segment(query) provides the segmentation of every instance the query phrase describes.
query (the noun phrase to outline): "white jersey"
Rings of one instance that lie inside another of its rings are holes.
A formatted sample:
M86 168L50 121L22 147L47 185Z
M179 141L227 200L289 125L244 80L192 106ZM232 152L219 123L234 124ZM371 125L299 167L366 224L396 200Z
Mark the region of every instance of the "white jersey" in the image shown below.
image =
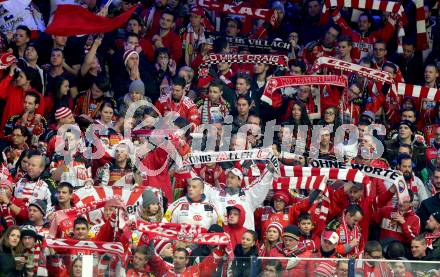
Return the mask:
M188 224L200 226L204 228L209 229L210 225L217 224L222 225L222 216L211 202L206 200L204 195L201 202L193 202L185 196L173 202L168 208L163 218L163 222L168 222L180 224Z
M29 0L11 0L0 3L0 31L5 34L9 31L14 32L19 25L23 25L27 26L30 30L34 30L45 31L45 25L40 12L36 8L34 4Z
M36 181L31 181L24 177L19 180L16 185L14 192L14 196L19 199L26 203L31 203L39 199L41 200L45 200L47 204L47 211L50 211L52 208L51 197L51 193L49 189L48 185L45 181L41 179L37 179Z
M244 227L250 230L255 230L254 215L255 210L262 205L269 191L272 187L273 177L273 173L272 173L266 169L259 178L252 182L249 187L242 189L238 193L231 195L227 193L224 189L215 188L209 185L205 184L204 192L208 199L213 202L224 218L226 222L226 207L238 204L244 208L245 212L245 220Z

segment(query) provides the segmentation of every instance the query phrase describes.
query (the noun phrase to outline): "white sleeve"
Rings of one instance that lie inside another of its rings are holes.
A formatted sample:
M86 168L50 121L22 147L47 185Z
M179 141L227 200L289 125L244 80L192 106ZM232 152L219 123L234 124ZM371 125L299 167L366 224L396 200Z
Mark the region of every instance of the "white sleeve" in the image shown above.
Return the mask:
M218 196L218 191L209 184L205 182L204 185L204 193L206 197L206 201L209 201L215 203L215 201Z
M247 195L251 198L247 200L250 201L255 208L261 206L263 203L269 191L272 187L273 179L273 173L266 169L265 169L261 176L253 182L247 190Z

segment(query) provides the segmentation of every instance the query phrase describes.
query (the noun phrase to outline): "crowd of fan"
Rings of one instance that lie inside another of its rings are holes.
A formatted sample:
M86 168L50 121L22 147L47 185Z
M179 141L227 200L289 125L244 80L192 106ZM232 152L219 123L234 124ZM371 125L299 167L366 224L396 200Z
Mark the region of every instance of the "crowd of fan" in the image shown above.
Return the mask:
M274 12L271 22L246 16L236 16L206 9L181 0L142 1L123 28L105 34L65 37L32 31L24 25L1 36L1 52L12 52L18 61L1 72L0 95L2 101L0 131L3 166L0 196L1 230L3 234L0 240L0 276L36 276L42 243L49 235L49 227L55 211L69 209L75 206L74 192L80 188L98 186L120 186L130 189L143 189L142 202L134 213L138 218L151 223L164 222L195 224L214 232L226 232L231 237L234 259L226 259L224 247L191 244L159 238L144 241L132 233L127 241L109 225L115 217L116 209L110 206L103 209L105 224L97 228L89 223L86 217L78 217L71 228L59 236L81 240L122 241L130 254L126 276L252 276L261 274L265 276L347 276L348 263L334 258L378 259L382 261L356 264L356 272L368 276L439 276L440 264L409 264L404 261L439 261L440 254L440 105L433 100L414 98L391 98L387 86L357 75L331 71L326 74L348 74L348 98L341 105L343 90L328 85L282 88L283 102L275 108L260 100L267 81L272 76L311 74L314 61L322 55L388 72L398 81L439 89L440 32L435 1L425 1L426 25L429 48L419 51L416 47L415 7L413 1L402 1L407 19L401 53L397 52L397 21L393 14L376 11L363 11L355 22L351 22L352 9L333 9L323 14L320 0L292 1L223 1L234 6L267 8ZM317 191L272 191L272 182L277 173L271 165L263 161L244 161L215 163L193 166L196 177L178 178L175 164L160 144L172 143L183 158L191 151L191 141L201 124L211 124L217 129L216 150L228 143L230 151L263 147L263 132L237 135L239 128L248 125L261 128L273 118L281 127L274 137L273 150L282 164L307 166L309 152L318 153L319 159L336 159L334 142L336 127L353 122L359 129L359 149L347 156L345 161L398 170L403 174L410 196L409 201L397 201L396 187L372 177L375 194L368 199L364 185L354 182L333 181L328 183L329 196ZM211 67L206 77L196 74L207 53L280 54L290 57L287 71L265 64L220 63ZM190 131L174 135L139 154L157 128L158 119L170 112L177 112L179 116L173 123L179 128L190 125ZM56 266L48 260L49 274L64 276L80 276L82 264L81 251L72 249L61 265ZM270 41L279 40L290 43L289 50L260 49L229 43L226 37L251 37ZM102 15L113 16L128 10L139 1L123 0L113 3ZM156 106L138 108L131 119L125 116L131 105L142 99ZM106 150L102 157L90 159L83 150L90 145ZM47 24L50 16L48 1L33 1L33 5L41 10ZM310 149L313 124L320 125L318 149ZM331 202L323 225L318 212L325 197ZM101 10L101 1L82 1L86 8L95 13ZM63 125L74 124L81 130L79 137L74 131L59 132ZM386 126L386 135L367 128L374 122ZM286 158L285 152L295 153L297 146L305 149L304 155ZM385 148L382 158L362 154L377 152L380 143ZM328 258L312 262L278 257ZM299 125L309 126L306 138L299 136ZM124 139L124 127L132 130L131 140ZM160 174L149 174L138 166L158 170ZM94 123L93 136L86 136L86 129ZM221 137L228 127L232 132L231 137ZM268 260L258 260L251 257L276 257ZM400 260L390 263L385 259Z

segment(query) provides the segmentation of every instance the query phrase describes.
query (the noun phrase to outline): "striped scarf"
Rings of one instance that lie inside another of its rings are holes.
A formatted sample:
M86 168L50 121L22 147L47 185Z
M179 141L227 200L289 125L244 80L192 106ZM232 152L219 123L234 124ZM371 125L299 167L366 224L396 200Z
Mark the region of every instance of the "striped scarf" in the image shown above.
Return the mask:
M185 56L185 61L187 65L191 65L191 64L194 60L198 54L197 49L200 44L206 41L205 34L205 29L202 25L200 30L197 34L194 30L191 24L189 23L187 27L187 31L186 31L182 40L183 42L182 46L183 45Z
M428 39L426 29L425 14L424 5L424 1L422 0L414 0L414 2L416 9L416 29L417 33L416 42L416 49L422 51L420 50L425 50L429 48Z

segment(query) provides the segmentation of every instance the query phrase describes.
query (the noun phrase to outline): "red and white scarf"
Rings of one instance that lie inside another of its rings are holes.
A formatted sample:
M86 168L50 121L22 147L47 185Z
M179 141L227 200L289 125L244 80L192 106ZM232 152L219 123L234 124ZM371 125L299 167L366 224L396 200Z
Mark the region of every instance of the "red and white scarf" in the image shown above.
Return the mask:
M425 236L426 243L428 247L428 248L433 249L433 242L440 238L440 230L436 230L438 231L427 233Z
M272 10L266 9L258 9L250 7L245 6L241 6L237 7L233 5L228 4L224 4L216 1L202 0L198 0L196 4L210 11L214 11L227 14L231 14L244 16L248 16L252 18L259 19L266 19L270 14Z
M277 89L294 86L311 85L331 85L343 87L347 87L347 79L345 76L329 75L302 75L298 76L279 76L270 78L267 83L262 96L261 100L273 106L275 101L273 101L276 96L273 94Z
M242 63L253 64L258 63L276 66L280 66L286 70L288 69L288 57L284 55L258 54L252 55L254 54L207 54L204 58L199 70L199 75L203 75L207 73L206 68L214 64L225 63Z
M428 86L422 86L403 83L397 83L393 86L392 87L394 92L399 96L406 96L418 98L423 99L427 98L426 99L434 101L440 101L440 89L427 87Z
M414 0L414 2L416 9L416 29L417 33L416 42L416 49L421 51L429 48L428 40L428 36L426 30L425 12L424 5L424 1L422 0Z
M366 78L385 83L392 84L394 83L392 76L387 72L380 70L373 69L356 64L329 57L319 57L315 62L312 70L317 71L322 67L327 67L340 70L346 72L354 73Z
M345 243L348 244L349 244L351 240L349 235L351 232L348 227L345 220L345 216L346 212L344 212L341 218L341 227L345 235L346 240ZM352 232L353 232L353 239L358 239L356 240L360 241L360 236L359 227L356 225L355 225ZM357 245L355 248L355 257L358 257L359 253L359 248Z

